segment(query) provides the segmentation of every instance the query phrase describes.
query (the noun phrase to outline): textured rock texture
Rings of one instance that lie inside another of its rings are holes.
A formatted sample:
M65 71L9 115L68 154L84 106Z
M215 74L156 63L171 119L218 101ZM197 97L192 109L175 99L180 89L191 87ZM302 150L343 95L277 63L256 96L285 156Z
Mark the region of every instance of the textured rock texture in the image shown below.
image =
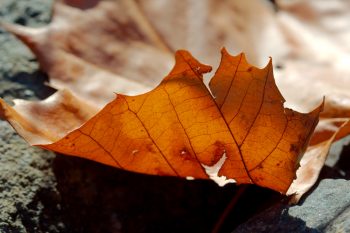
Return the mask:
M45 209L49 204L51 207L50 213L59 212L60 206L58 202L59 196L56 187L56 182L51 165L55 154L35 148L30 148L13 130L6 122L0 122L0 232L59 232L65 228L59 218L55 219L54 223L50 220L43 222L44 219L49 219L48 213ZM14 98L19 98L34 99L41 98L49 94L52 90L43 86L43 82L47 79L44 75L37 71L38 66L32 54L18 41L11 35L0 29L0 96L8 101ZM39 26L49 21L51 2L46 0L36 1L14 1L0 0L0 20L34 26ZM51 202L46 203L47 199Z
M1 131L0 136L0 203L0 232L58 232L65 227L58 219L53 220L52 217L47 215L57 213L61 210L58 201L59 196L56 187L56 183L51 166L54 155L48 152L35 148L28 148L28 145L4 122L0 122L0 127ZM50 213L45 212L46 205L50 205ZM42 222L45 218L49 221ZM54 220L54 225L49 224Z
M280 204L275 205L237 228L233 233L258 232L327 232L347 232L349 229L350 220L349 215L350 211L350 181L339 179L324 179L319 184L317 188L304 200L299 205L291 206Z

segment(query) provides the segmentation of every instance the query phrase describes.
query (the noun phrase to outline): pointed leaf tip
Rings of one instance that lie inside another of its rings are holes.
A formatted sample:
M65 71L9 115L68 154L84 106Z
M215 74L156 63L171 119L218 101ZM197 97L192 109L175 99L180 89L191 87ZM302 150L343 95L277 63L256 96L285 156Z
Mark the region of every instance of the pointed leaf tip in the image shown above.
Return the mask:
M153 90L138 96L119 95L95 115L88 111L84 101L69 101L65 98L52 104L27 104L25 108L19 105L15 108L0 104L0 118L3 114L31 144L47 144L41 146L58 152L85 158L131 171L157 175L168 175L209 179L210 174L205 167L215 168L215 175L235 180L239 183L252 183L284 193L295 176L295 165L318 119L318 114L301 114L283 107L284 100L274 82L272 68L272 60L263 70L250 65L242 52L237 56L231 56L223 47L222 52L223 56L219 69L211 82L211 93L202 81L202 74L211 71L211 67L201 64L187 51L181 50L176 53L176 63L172 72ZM93 9L87 14L63 4L55 7L54 19L50 25L40 29L31 29L25 30L18 25L13 33L24 36L32 50L37 49L37 56L42 68L54 79L65 87L75 90L81 87L82 79L90 87L81 91L81 96L100 99L120 75L145 80L144 76L157 78L163 66L167 68L170 56L159 50L164 46L158 33L154 32L147 23L139 25L143 16L130 10L126 11L122 2L120 6L107 5ZM120 33L119 21L134 25L135 33ZM90 49L100 48L96 35L112 48L107 50L99 49L91 53ZM130 55L139 54L142 47L146 48L140 59L147 62L135 62ZM107 82L95 89L91 89L97 79L100 84L102 78ZM96 31L90 26L94 18L98 19ZM77 16L80 20L77 24L71 23ZM113 57L108 51L119 51ZM119 64L120 59L124 63L116 67L114 60ZM132 81L127 87L136 88ZM83 5L89 1L78 1ZM92 29L86 35L86 28ZM110 37L111 31L117 36ZM127 46L126 52L120 49ZM38 115L26 114L30 112Z
M190 69L195 73L200 76L202 76L202 74L210 72L212 69L212 67L201 63L196 59L192 56L192 54L185 50L178 50L175 54L175 65L173 69L170 74L178 74L189 70Z
M7 22L1 21L0 23L0 27L4 28L7 31L11 33L24 43L31 49L33 50L34 47L36 47L38 37L37 36L38 31L40 31L40 29L31 28L16 24L9 23Z
M1 98L0 99L0 119L5 120L6 120L5 114L6 110L5 107L6 109L6 104L4 100Z
M273 68L272 57L269 57L269 60L267 64L263 69L270 69L273 73Z

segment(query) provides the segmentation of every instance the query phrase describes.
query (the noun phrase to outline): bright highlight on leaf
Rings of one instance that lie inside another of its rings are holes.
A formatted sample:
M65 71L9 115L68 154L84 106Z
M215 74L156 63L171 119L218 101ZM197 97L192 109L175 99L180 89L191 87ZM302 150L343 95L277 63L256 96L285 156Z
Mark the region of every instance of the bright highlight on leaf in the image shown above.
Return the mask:
M248 64L243 54L231 56L223 49L221 64L210 83L212 95L203 82L202 74L211 71L211 67L201 64L186 51L178 51L175 57L176 63L173 69L153 91L136 96L117 95L116 99L108 104L99 112L81 126L59 139L50 135L45 128L38 128L34 118L29 118L27 112L23 115L1 101L0 114L29 142L53 151L85 158L126 170L148 174L198 178L205 179L212 178L208 168L215 167L218 177L235 180L239 184L252 183L285 193L293 180L301 156L317 123L322 106L305 115L283 107L284 100L274 82L271 60L264 69L259 69ZM44 116L50 108L43 107L41 112ZM72 108L64 108L68 115ZM58 113L51 111L51 116ZM44 123L50 119L43 119Z

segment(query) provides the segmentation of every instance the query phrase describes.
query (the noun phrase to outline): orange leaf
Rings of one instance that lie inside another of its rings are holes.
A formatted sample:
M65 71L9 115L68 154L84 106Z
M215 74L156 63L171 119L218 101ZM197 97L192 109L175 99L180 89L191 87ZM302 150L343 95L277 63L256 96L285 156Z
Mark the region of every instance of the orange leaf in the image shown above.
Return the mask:
M299 160L317 123L322 106L307 114L302 114L283 107L284 100L274 83L271 60L264 69L255 68L247 63L243 54L233 57L223 50L221 64L210 84L215 99L203 83L202 74L210 71L211 67L201 64L186 51L177 51L175 67L154 90L139 96L120 95L84 124L57 141L47 137L43 129L35 129L15 110L1 102L0 114L5 118L31 143L38 144L32 138L33 134L40 136L40 141L52 141L53 143L38 145L44 148L67 154L90 159L123 169L147 174L216 179L221 177L221 182L235 181L239 183L252 183L285 193L293 180Z
M330 148L333 142L338 140L350 134L350 119L329 119L324 122L320 121L326 124L320 124L318 128L320 131L326 125L324 132L315 133L314 139L316 135L317 139L312 142L314 143L318 140L318 144L310 145L307 150L300 163L300 167L297 171L297 179L293 181L292 185L288 188L287 194L292 196L289 202L296 204L305 193L310 190L313 185L315 184L327 158ZM328 127L333 124L332 128ZM322 138L322 140L318 139Z

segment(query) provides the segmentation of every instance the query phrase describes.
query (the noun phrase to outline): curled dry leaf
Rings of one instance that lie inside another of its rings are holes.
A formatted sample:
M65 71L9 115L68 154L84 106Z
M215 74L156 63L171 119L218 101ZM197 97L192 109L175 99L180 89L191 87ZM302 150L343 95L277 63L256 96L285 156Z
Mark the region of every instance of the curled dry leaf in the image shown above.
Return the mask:
M87 1L69 0L56 1L53 11L53 20L48 26L36 29L16 25L2 24L20 39L31 49L38 59L42 70L48 73L50 77L50 85L57 89L69 89L77 96L100 108L114 98L113 92L128 94L138 94L152 89L171 68L173 64L172 54L179 48L187 49L210 64L217 64L220 59L218 51L225 45L230 50L236 52L245 51L250 59L256 64L264 64L268 56L275 55L271 53L261 53L273 45L260 46L257 42L263 39L270 40L279 38L271 27L274 23L273 10L268 2L257 0L245 2L204 0L199 3L191 1L135 1L131 0L111 1L91 0ZM254 36L254 32L259 32L259 37ZM277 44L274 40L273 47Z
M350 17L350 4L346 1L328 1L306 0L293 1L279 0L275 2L277 3L279 10L276 14L280 27L281 33L287 42L288 52L281 57L273 58L284 67L280 71L280 79L277 81L286 97L294 108L308 110L324 96L326 95L325 108L321 116L328 117L348 117L349 112L350 97L348 89L350 85L349 53L350 49L349 45L350 39L349 21Z
M313 135L311 138L309 145L312 146L316 145L322 142L327 141L333 137L334 137L333 141L335 141L345 137L350 133L350 130L347 123L350 119L350 118L321 118L321 119L318 125L315 130Z
M66 90L60 90L45 100L39 102L35 102L23 100L14 100L16 106L12 107L8 106L0 97L0 117L8 120L11 125L15 128L17 132L21 135L31 144L41 144L56 141L63 137L72 130L79 127L98 112L98 109L81 100Z
M154 90L139 96L118 95L116 99L108 104L96 115L81 126L57 141L54 137L49 137L44 129L38 129L33 118L31 123L19 112L2 102L2 116L10 122L25 139L44 148L66 154L82 157L127 170L149 174L213 179L220 177L231 179L238 183L252 183L285 193L293 180L299 160L318 121L318 116L322 106L307 114L302 114L283 107L284 100L274 82L271 62L262 70L248 64L243 54L233 57L223 50L221 64L210 84L215 100L202 81L202 74L210 71L211 67L201 64L185 51L176 52L176 65L167 77ZM47 109L44 105L42 115L46 115Z
M264 65L269 56L274 58L284 50L284 42L280 32L272 4L268 1L255 0L245 1L226 0L222 1L210 0L203 0L199 1L187 0L178 1L168 0L137 0L138 6L158 33L172 51L182 48L192 51L193 55L216 68L220 59L218 52L224 46L230 51L237 54L243 50L247 57L253 64Z
M296 1L280 0L275 1L279 10L274 10L272 5L267 1L233 1L228 0L224 1L204 0L199 2L187 0L182 1L162 0L138 1L140 7L151 24L171 49L185 48L193 52L195 56L210 64L215 64L218 60L216 51L224 45L230 51L238 52L245 51L249 60L256 64L263 64L268 56L272 56L279 69L275 70L277 84L287 100L287 105L291 108L306 112L322 101L322 97L326 96L323 117L348 117L350 102L350 97L348 89L350 85L350 71L349 67L350 41L350 5L347 1L335 0L324 1L312 0L300 0Z
M295 1L277 0L278 9L277 18L281 26L281 31L288 42L289 52L282 57L275 60L284 66L278 75L284 78L278 80L281 88L287 99L291 101L291 105L300 109L307 109L325 95L325 107L322 113L320 123L316 128L307 151L301 162L301 166L297 172L297 178L289 189L287 194L293 194L292 202L297 202L305 192L309 190L316 181L327 157L329 149L333 142L350 134L349 124L350 108L350 97L348 89L350 85L349 53L350 49L349 45L350 37L349 23L350 16L349 12L350 4L346 1L329 1L305 0Z
M54 5L53 23L43 28L35 29L3 24L8 30L12 32L31 48L38 58L42 69L50 75L50 85L60 90L66 88L73 92L62 90L42 103L17 102L13 110L2 102L2 113L7 115L19 132L31 132L32 136L26 138L33 144L41 144L54 142L84 123L115 96L113 92L128 94L142 93L152 89L173 63L170 52L179 47L188 48L205 61L215 64L217 60L217 50L224 44L232 51L247 51L249 59L259 64L265 61L267 56L272 55L283 68L278 70L278 83L287 97L289 105L305 111L327 94L323 117L349 117L349 105L347 88L347 70L341 65L347 60L347 51L344 47L348 33L337 27L336 33L328 34L333 17L328 17L332 9L340 13L336 19L347 16L347 4L336 1L332 8L318 7L318 1L300 1L289 3L281 0L277 2L280 11L275 12L269 3L261 1L252 1L246 2L205 0L198 3L191 1L105 1L94 0L88 1L62 0ZM220 103L227 97L220 96L223 83L230 83L227 77L220 82L212 81L211 86L219 108L222 109L224 119L228 120L235 114L235 119L229 123L236 126L241 122L243 128L248 126L250 121L244 115L228 110L235 105L243 93L236 93L237 100L229 104ZM311 145L329 148L327 143L344 121L325 119L318 127L311 141ZM298 177L303 177L303 171L310 172L308 163L302 162ZM222 168L218 175L224 175L225 159L215 160ZM244 136L244 129L237 134L237 147L245 147L239 144ZM313 177L317 177L323 163L318 163L318 168L313 170ZM328 49L321 54L318 48L321 43ZM248 171L254 167L255 162L248 161ZM320 149L325 160L328 149ZM60 119L70 119L68 124L59 123ZM43 128L51 128L56 125L55 130L43 131ZM337 135L347 136L348 132L343 131ZM219 69L230 68L222 63ZM333 40L341 41L334 46ZM267 152L260 148L262 155ZM311 154L311 146L306 154ZM205 32L205 37L200 33L193 32ZM41 118L41 124L35 123ZM46 113L39 117L39 112ZM280 118L277 125L282 124ZM210 168L209 162L205 168ZM244 108L244 104L238 108Z
M5 28L14 34L30 48L36 56L40 64L40 68L49 74L51 86L57 89L68 89L78 96L97 108L101 108L107 103L114 98L114 92L129 94L138 94L152 89L160 81L159 77L163 77L173 64L172 56L149 25L143 21L139 11L132 1L124 0L116 2L102 1L93 8L85 9L87 1L65 1L81 8L77 8L58 2L54 5L53 20L48 26L41 28L30 28L17 25L2 23Z
M87 1L66 0L55 4L54 9L53 21L49 26L38 29L31 29L12 25L7 27L31 48L38 58L42 69L50 75L51 85L58 89L66 88L100 108L113 99L113 92L128 94L138 94L152 89L173 65L171 52L179 48L184 48L194 52L195 56L213 65L219 60L217 51L224 45L232 52L246 51L249 59L255 64L263 64L268 56L272 56L282 69L277 69L277 83L288 101L287 106L305 112L310 110L326 96L325 106L322 116L327 117L348 117L350 98L347 88L350 74L348 61L350 34L343 28L350 28L336 22L349 22L349 14L349 4L343 1L325 1L321 3L317 1L277 1L278 11L274 11L272 5L264 1L224 1L204 0L199 3L191 1L135 1L131 0L113 1L101 1L97 0ZM333 11L337 12L337 17L333 17ZM102 88L101 83L106 83Z
M322 140L317 139L313 141L314 144L308 147L306 152L300 162L300 167L297 171L297 179L295 179L290 187L287 192L287 194L292 196L290 200L291 203L296 204L305 193L310 190L317 180L323 166L325 162L331 146L334 141L338 140L343 137L350 134L350 119L334 119L332 123L328 123L326 124L327 130L324 131L322 135ZM331 124L335 127L329 128ZM317 140L319 143L315 144Z

